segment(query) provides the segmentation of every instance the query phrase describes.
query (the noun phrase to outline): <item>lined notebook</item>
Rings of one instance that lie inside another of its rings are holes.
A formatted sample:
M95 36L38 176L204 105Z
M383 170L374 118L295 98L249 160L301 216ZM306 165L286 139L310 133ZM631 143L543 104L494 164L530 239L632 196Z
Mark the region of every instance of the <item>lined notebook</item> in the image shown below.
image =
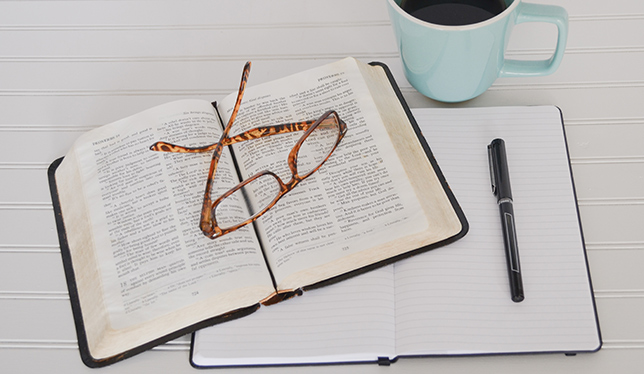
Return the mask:
M191 362L198 367L358 362L394 362L398 357L414 356L554 352L571 353L597 351L602 345L579 218L561 114L558 108L549 106L455 109L414 109L413 113L436 158L470 222L470 232L460 241L328 287L311 291L307 296L261 309L252 316L198 331L193 337ZM498 207L491 189L486 147L494 137L505 139L513 195L517 235L526 299L518 304L511 301Z

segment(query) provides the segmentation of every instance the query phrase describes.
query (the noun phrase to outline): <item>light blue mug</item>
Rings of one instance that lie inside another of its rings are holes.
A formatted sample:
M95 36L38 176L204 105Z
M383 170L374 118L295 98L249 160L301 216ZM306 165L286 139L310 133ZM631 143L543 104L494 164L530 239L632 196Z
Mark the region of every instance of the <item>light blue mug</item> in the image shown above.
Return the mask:
M412 16L399 6L401 0L387 0L391 19L407 79L421 94L436 100L446 102L458 102L472 99L487 90L498 77L512 77L541 76L553 73L558 67L563 57L568 33L568 17L565 9L558 6L524 3L520 0L506 0L507 8L499 14L482 22L460 26L447 26L426 22ZM558 31L557 46L552 56L546 60L512 60L504 58L505 50L514 25L526 22L544 22L556 24Z

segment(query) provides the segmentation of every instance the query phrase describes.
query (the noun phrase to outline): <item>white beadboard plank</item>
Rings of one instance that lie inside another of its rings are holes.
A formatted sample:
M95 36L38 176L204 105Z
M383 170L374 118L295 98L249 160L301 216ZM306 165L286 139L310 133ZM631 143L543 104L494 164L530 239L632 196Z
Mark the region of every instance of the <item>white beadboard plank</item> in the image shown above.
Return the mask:
M636 68L644 64L644 42L642 42L642 51L634 52L593 53L590 60L587 55L579 54L567 54L556 72L550 76L519 78L506 78L498 79L493 85L498 89L510 89L514 86L533 86L537 89L544 88L565 89L575 87L593 88L598 87L623 86L633 86L640 87L644 86L644 72ZM549 55L542 55L508 56L508 58L523 58L535 60L548 59ZM640 24L644 26L644 19ZM608 70L606 66L612 66Z
M594 289L598 294L611 296L611 292L620 291L636 290L641 293L644 292L644 277L641 276L641 269L644 262L644 250L628 249L591 249L587 251L588 260L590 265L592 281Z
M0 167L0 181L7 181L0 190L0 207L4 203L12 203L47 204L51 203L50 193L48 187L47 174L44 169L4 169Z
M11 340L40 341L76 341L76 336L70 301L62 299L56 300L0 299L0 308L3 318L3 326L0 332L0 342Z
M15 127L23 124L40 126L53 125L66 127L71 126L78 126L82 127L103 125L170 101L190 98L191 99L216 100L221 99L224 95L179 93L158 93L150 92L142 94L98 95L86 94L39 95L29 94L14 96L0 96L0 110L3 114L0 118L0 125ZM57 157L65 154L71 144L59 145L51 144L57 148ZM1 133L2 139L9 134ZM32 159L44 158L33 155ZM0 161L5 161L3 157Z
M291 28L272 28L262 31L268 40L274 40L280 43L255 43L258 30L180 30L102 31L60 31L53 33L42 32L4 31L0 44L0 77L5 83L1 89L10 91L13 86L23 90L33 87L49 87L51 80L72 79L62 85L51 82L51 89L65 89L67 85L81 90L74 82L80 81L89 84L103 83L106 90L123 82L130 82L130 77L148 77L147 88L154 88L166 78L178 76L170 69L151 70L145 61L168 60L184 63L193 60L205 60L201 65L210 64L204 71L211 71L213 62L251 58L291 59L296 58L339 58L345 55L390 57L397 54L391 28L387 25L356 27L347 26L324 29L306 29L293 36ZM560 77L566 77L567 82L579 82L578 74L593 74L590 82L638 80L632 73L638 69L624 69L622 65L641 66L644 35L638 31L642 26L644 19L583 22L571 30L583 35L580 40L593 40L595 45L637 47L635 51L599 53L592 59L587 58L587 47L575 42L575 33L571 32L567 53L560 69L554 76L537 79L498 80L500 84L511 84L541 82L560 82ZM510 42L509 57L521 57L522 50L541 50L553 44L547 41L547 30L537 30L518 27ZM209 82L207 75L202 73L191 77L205 76L197 86L185 79L178 83L179 88L185 85L194 88ZM77 65L90 60L89 69L78 69L75 64L59 67L67 61L76 61ZM130 63L133 68L114 69L113 62ZM604 33L604 28L615 26L616 32ZM154 75L136 73L137 68L148 72L153 71ZM94 63L108 71L93 71ZM284 53L279 53L281 44L290 48ZM579 69L579 60L583 60L583 69ZM43 62L18 63L24 60ZM71 68L77 74L66 74ZM195 72L184 67L183 72ZM528 54L522 58L534 58ZM113 64L100 63L107 60ZM632 74L623 78L625 72ZM45 63L54 60L54 65ZM604 69L608 65L613 69Z
M570 15L589 16L631 15L644 14L644 2L628 0L599 1L577 0L524 0L527 2L558 5L564 7Z
M375 364L319 366L307 366L222 369L212 371L239 374L287 374L304 373L319 374L323 373L350 374L384 373L393 374L425 373L429 371L439 373L460 373L497 374L501 372L515 373L584 374L603 374L607 373L638 374L639 368L644 367L644 355L640 349L604 349L597 353L585 354L569 357L561 354L465 357L437 357L426 359L402 358L389 367L379 367ZM63 373L96 373L97 369L90 369L83 366L76 350L69 349L59 350L35 349L0 350L0 359L11 373L52 373L52 363L56 364L57 371ZM180 374L195 373L195 369L188 364L188 351L164 351L154 350L139 355L109 367L100 369L100 373L167 373Z
M391 26L386 22L362 25L350 22L327 26L323 23L314 23L311 27L298 29L297 33L293 33L293 26L288 24L261 28L197 29L166 29L106 30L100 29L60 30L53 32L46 30L3 30L3 37L0 41L0 62L6 64L29 61L43 62L78 61L115 61L119 62L166 59L189 61L195 59L225 60L242 56L265 56L273 59L306 56L314 57L373 54L396 55L398 51ZM640 19L612 19L571 22L564 61L571 55L583 55L609 52L640 53L644 47L644 34L639 32L644 22L644 16ZM541 23L519 24L512 32L508 47L508 54L513 57L531 53L551 53L556 43L556 29L553 25ZM267 41L263 43L255 42L259 33ZM610 33L603 32L608 28L612 29Z
M58 245L58 239L54 216L53 209L0 209L0 228L2 228L2 235L0 240L0 244L4 248L10 248L26 246L38 247L45 246L53 246Z
M61 256L58 250L46 253L20 252L0 252L0 298L9 298L13 295L17 297L25 298L30 297L46 297L67 298L67 287L63 269ZM21 269L21 272L15 272L14 269Z
M402 72L402 67L397 55L365 50L352 50L347 53L343 52L321 59L309 58L310 62L295 61L286 57L278 59L266 59L263 55L241 54L229 61L210 59L183 61L159 61L153 60L104 62L63 61L56 63L30 62L18 63L0 63L0 79L3 83L0 89L1 96L60 95L70 94L85 95L111 95L152 94L170 91L183 91L187 94L213 92L225 93L234 91L239 79L241 68L246 59L254 62L249 84L256 84L280 77L275 73L287 71L294 73L351 55L365 61L384 60L399 77L399 83L402 88L411 89ZM518 86L533 87L537 89L567 89L576 87L590 89L606 87L644 87L644 69L635 69L644 65L644 42L642 51L634 52L596 53L589 62L588 56L580 54L568 54L555 74L543 77L497 79L493 87L497 90L512 90ZM545 59L545 55L528 55L533 59Z
M618 156L627 156L632 158L644 156L644 122L644 112L641 112L641 117L632 118L627 115L619 117L601 117L594 120L590 114L578 120L571 120L566 128L567 138L571 157L581 162L589 162L595 159L607 158ZM577 125L577 123L587 124L591 125Z
M570 17L566 50L566 54L581 54L596 53L604 51L614 51L635 49L640 51L644 46L644 35L641 31L644 15L640 14L639 18L632 18L632 13L625 12L620 16L605 18L576 18L574 13L568 10ZM513 54L524 54L533 51L547 52L550 54L554 51L557 39L557 30L554 25L547 23L525 23L517 25L513 30L508 43L508 53ZM546 2L546 4L556 4L555 1ZM604 32L609 28L612 32ZM587 59L588 64L593 60ZM564 60L569 57L565 55Z
M412 90L404 90L403 93L410 107L482 107L512 105L555 105L562 109L565 119L620 118L634 118L639 119L644 117L642 109L642 97L644 97L644 87L607 86L593 88L583 87L561 87L557 89L531 86L504 88L494 86L478 97L464 103L452 104L446 104L433 101ZM607 148L609 152L621 150L619 149Z
M576 187L577 197L583 204L596 202L605 199L641 199L644 203L644 152L642 152L642 162L622 163L609 163L575 164L573 167L573 173Z
M426 360L401 359L385 371L398 373L413 372L424 373L428 372L443 373L475 373L479 374L520 373L576 374L610 373L633 374L639 373L639 369L644 362L644 357L641 350L614 350L604 349L599 352L590 354L581 354L571 357L562 354L532 355L523 355L492 357L439 357Z
M327 28L301 28L295 34L293 28L269 28L265 30L249 29L205 30L138 30L133 32L128 30L107 32L94 30L45 32L3 31L3 37L0 41L0 61L19 61L23 58L43 59L68 57L73 59L87 57L91 59L103 58L128 60L135 57L200 56L218 54L223 58L227 56L252 55L266 56L279 55L343 55L365 51L376 53L393 53L395 46L393 31L389 25L365 27L353 27L349 23ZM266 42L257 44L258 33L261 33Z
M63 156L72 146L76 138L82 134L82 132L76 131L49 131L45 132L17 131L9 131L2 134L3 140L7 142L5 147L0 147L0 160L4 163L36 163L41 164L43 176L46 176L46 168L49 164L57 158ZM41 182L46 182L46 177Z
M602 297L596 299L596 303L599 317L602 338L608 341L638 341L644 345L644 323L641 323L642 319L642 315L641 311L644 310L644 297L625 298L613 297ZM631 321L631 323L624 323L624 321Z
M1 20L10 39L13 32L37 35L50 29L56 30L51 48L65 48L55 45L57 40L63 40L66 32L76 32L80 35L98 29L92 39L101 38L100 34L114 34L117 38L121 30L134 30L136 34L155 32L176 34L167 38L169 50L173 50L173 42L180 40L187 41L185 48L197 47L198 52L204 49L196 43L203 37L189 37L190 33L195 33L221 32L225 24L230 28L224 32L240 31L257 34L257 28L272 30L289 29L299 26L303 29L318 29L319 34L331 33L334 28L349 28L353 30L374 26L388 26L389 22L384 0L376 2L372 1L349 2L337 0L324 6L315 2L297 2L289 7L289 13L281 12L261 1L237 3L232 7L226 2L193 2L188 6L164 2L159 8L163 9L178 8L167 13L160 11L151 14L143 20L136 13L145 12L147 2L120 2L116 4L106 4L111 7L103 12L94 11L83 19L70 19L63 23L64 17L48 18L53 12L47 12L47 1L34 11L33 5L29 11L17 4L3 14L16 15L10 19ZM612 17L589 17L589 15L602 13L592 10L593 3L584 2L583 10L572 3L552 0L538 2L564 6L572 17L568 45L571 49L602 48L612 48L618 46L641 45L644 36L637 31L642 19L632 17L644 13L642 6L626 0L619 6L612 6ZM520 50L549 48L554 45L554 30L548 26L536 23L517 26L509 47ZM81 44L75 43L61 55L91 55L92 48L82 51ZM23 47L30 51L35 49L29 47L37 40L28 38ZM8 56L22 55L17 50L9 49L3 53ZM221 39L230 39L220 37L209 40L209 46L215 45ZM352 38L336 39L336 45L349 42ZM283 38L298 40L296 32ZM612 27L614 32L608 33L601 32L606 27ZM104 2L96 2L95 9L101 9ZM326 23L333 24L333 28L324 29ZM250 46L258 46L265 43L251 43ZM71 15L84 14L76 10ZM149 38L142 38L147 46ZM325 22L319 22L322 14ZM254 27L244 27L245 23ZM129 42L137 42L136 37ZM307 47L303 42L300 47ZM158 20L155 16L164 17ZM134 17L127 16L134 13Z
M254 85L329 63L348 56L343 54L324 59L311 58L305 61L282 59L267 59L250 55L240 55L237 59L220 61L204 59L203 61L156 61L115 63L109 62L86 63L79 62L0 64L6 66L0 73L3 84L0 88L0 96L8 97L17 96L108 96L113 95L130 96L149 95L186 94L216 94L223 95L236 91L245 62L250 60L253 64L248 85ZM362 57L361 60L368 62L376 59L378 55L374 53L373 57Z
M595 205L593 206L583 205L579 207L584 235L585 241L590 244L597 243L644 243L644 230L642 230L642 224L644 221L644 204L633 204L631 205Z
M206 91L215 91L232 92L239 83L244 62L251 60L252 64L250 85L269 80L271 72L283 65L283 61L267 60L263 58L256 59L251 55L241 55L235 59L219 61L206 58L194 61L170 61L112 62L73 62L45 63L39 62L1 63L0 77L3 83L0 89L0 95L5 96L29 95L54 96L67 94L92 95L108 95L113 94L127 96L138 90L151 95L170 90L191 92Z
M169 351L153 350L139 355L109 367L99 369L91 369L83 365L77 349L18 348L13 349L0 349L0 360L7 373L23 373L27 374L44 373L74 373L95 374L98 370L102 373L128 373L132 374L147 373L170 373L174 374L195 373L195 369L188 364L188 351L184 350Z
M38 343L55 345L60 342L76 344L76 335L70 301L66 299L0 299L0 308L3 312L3 324L0 330L0 352L3 345L12 341L29 345L34 345ZM166 344L166 346L172 344L185 346L190 337L186 335Z
M331 0L321 1L280 0L278 4L261 0L219 0L215 1L203 0L186 2L182 1L159 1L152 4L148 1L111 1L54 1L4 2L0 5L0 9L4 8L8 11L0 14L0 24L13 25L49 25L53 26L98 25L218 25L239 26L261 24L294 24L305 25L309 23L332 22L369 22L387 19L386 4L381 0Z
M220 0L216 1L200 0L187 3L166 1L156 3L152 12L149 1L3 1L0 8L0 24L10 25L53 26L86 25L202 25L219 24L230 25L232 18L242 25L320 22L321 19L337 22L367 22L388 20L386 11L385 0L329 0L321 2L314 1L282 0L277 5L263 0L247 0L241 3L237 0ZM575 0L529 0L533 3L553 4L565 7L572 16L638 15L644 13L644 6L643 2L629 0L599 1Z
M638 13L639 18L631 18L633 13L623 12L621 8L616 17L608 17L603 19L599 17L594 19L575 19L575 13L568 13L572 15L572 19L569 23L569 37L570 43L566 46L571 48L571 52L582 53L598 49L626 47L643 47L644 36L641 32L642 24L644 21L643 12ZM605 31L610 28L610 32Z

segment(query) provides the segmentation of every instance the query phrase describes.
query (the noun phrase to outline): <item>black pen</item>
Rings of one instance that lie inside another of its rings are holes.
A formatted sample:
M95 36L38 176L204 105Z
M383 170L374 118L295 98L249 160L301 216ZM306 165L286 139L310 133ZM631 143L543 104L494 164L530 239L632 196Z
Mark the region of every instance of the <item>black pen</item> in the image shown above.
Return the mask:
M501 139L496 138L488 146L488 155L493 194L497 197L497 202L499 207L503 233L511 294L511 297L514 302L520 302L524 300L524 293L519 258L511 188L505 146L505 142Z

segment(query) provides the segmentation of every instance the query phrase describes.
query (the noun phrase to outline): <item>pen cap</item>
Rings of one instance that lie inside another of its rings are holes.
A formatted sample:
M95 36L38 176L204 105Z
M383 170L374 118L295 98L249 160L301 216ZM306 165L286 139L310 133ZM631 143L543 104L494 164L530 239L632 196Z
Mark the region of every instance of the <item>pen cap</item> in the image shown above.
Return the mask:
M493 169L495 192L496 196L500 199L508 198L512 200L512 194L510 184L510 179L507 160L505 144L504 140L498 138L491 141L490 148L491 166Z

